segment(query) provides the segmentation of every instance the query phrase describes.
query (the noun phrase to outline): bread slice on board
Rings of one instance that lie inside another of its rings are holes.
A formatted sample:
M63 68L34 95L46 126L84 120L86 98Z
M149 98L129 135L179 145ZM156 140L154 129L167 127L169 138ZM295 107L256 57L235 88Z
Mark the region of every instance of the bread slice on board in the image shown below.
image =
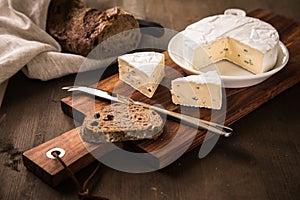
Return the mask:
M90 143L95 143L116 142L133 140L152 139L157 139L163 132L164 121L159 114L155 111L144 107L140 105L130 104L115 103L105 107L105 108L86 117L81 128L80 134L83 140Z

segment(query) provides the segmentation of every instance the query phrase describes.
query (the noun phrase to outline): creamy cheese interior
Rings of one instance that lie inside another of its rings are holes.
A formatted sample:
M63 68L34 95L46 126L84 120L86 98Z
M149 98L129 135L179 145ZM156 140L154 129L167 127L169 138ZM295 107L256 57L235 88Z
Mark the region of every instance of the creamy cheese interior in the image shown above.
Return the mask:
M172 81L171 85L172 87L171 91L172 97L172 101L174 104L178 104L186 106L199 107L211 108L216 109L220 109L222 105L222 100L221 81L218 74L214 71L212 71L199 75L193 75L185 77L178 78Z
M211 61L216 62L225 59L234 63L238 65L255 74L258 74L263 72L261 67L259 66L263 66L264 54L260 51L250 47L234 39L230 38L224 38L217 41L210 45L201 47L205 50L205 52ZM194 61L195 65L199 67L203 66L202 64L197 62L197 60Z

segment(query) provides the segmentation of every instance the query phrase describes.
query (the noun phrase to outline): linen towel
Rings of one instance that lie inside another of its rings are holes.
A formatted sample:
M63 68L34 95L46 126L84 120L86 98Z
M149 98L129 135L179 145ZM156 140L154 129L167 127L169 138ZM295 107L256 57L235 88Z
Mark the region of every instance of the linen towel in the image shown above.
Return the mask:
M30 78L45 80L61 77L72 73L76 73L85 59L85 57L78 55L65 53L61 53L61 46L45 31L46 27L47 13L50 0L0 0L0 84L11 77L17 72L21 70ZM87 68L83 70L91 70Z

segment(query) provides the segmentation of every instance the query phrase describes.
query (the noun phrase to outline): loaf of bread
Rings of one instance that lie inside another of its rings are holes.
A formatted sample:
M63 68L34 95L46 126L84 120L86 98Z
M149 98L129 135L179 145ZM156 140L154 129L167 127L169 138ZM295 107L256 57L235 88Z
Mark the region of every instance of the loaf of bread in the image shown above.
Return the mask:
M134 50L139 44L141 36L138 23L134 16L118 7L111 8L105 11L101 11L87 7L79 0L51 0L48 11L47 20L47 32L55 39L56 39L61 46L63 51L87 56L96 46L104 41L108 41L103 44L101 51L109 51L107 52L102 52L107 56L113 53L121 55L122 54Z
M156 139L162 134L163 130L163 121L161 117L158 113L153 110L144 107L140 105L130 104L115 103L105 107L104 109L91 115L86 117L81 128L80 134L83 140L90 143L95 143L116 142L132 140L152 139Z

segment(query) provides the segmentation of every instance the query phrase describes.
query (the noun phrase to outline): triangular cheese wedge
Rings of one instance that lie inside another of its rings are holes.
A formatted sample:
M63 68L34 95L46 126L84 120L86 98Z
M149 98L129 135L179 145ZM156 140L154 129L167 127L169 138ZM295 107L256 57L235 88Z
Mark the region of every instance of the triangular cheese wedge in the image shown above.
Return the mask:
M216 71L209 71L211 72L204 73L200 75L192 75L185 77L181 77L176 79L171 82L172 88L171 92L172 96L172 100L174 104L178 104L186 106L198 107L202 107L216 109L220 109L222 105L222 98L221 81L220 77Z
M165 75L164 68L165 65L164 60L164 54L155 52L139 52L137 53L127 54L123 55L118 58L119 68L119 79L126 83L146 96L151 98L154 94L161 81Z

